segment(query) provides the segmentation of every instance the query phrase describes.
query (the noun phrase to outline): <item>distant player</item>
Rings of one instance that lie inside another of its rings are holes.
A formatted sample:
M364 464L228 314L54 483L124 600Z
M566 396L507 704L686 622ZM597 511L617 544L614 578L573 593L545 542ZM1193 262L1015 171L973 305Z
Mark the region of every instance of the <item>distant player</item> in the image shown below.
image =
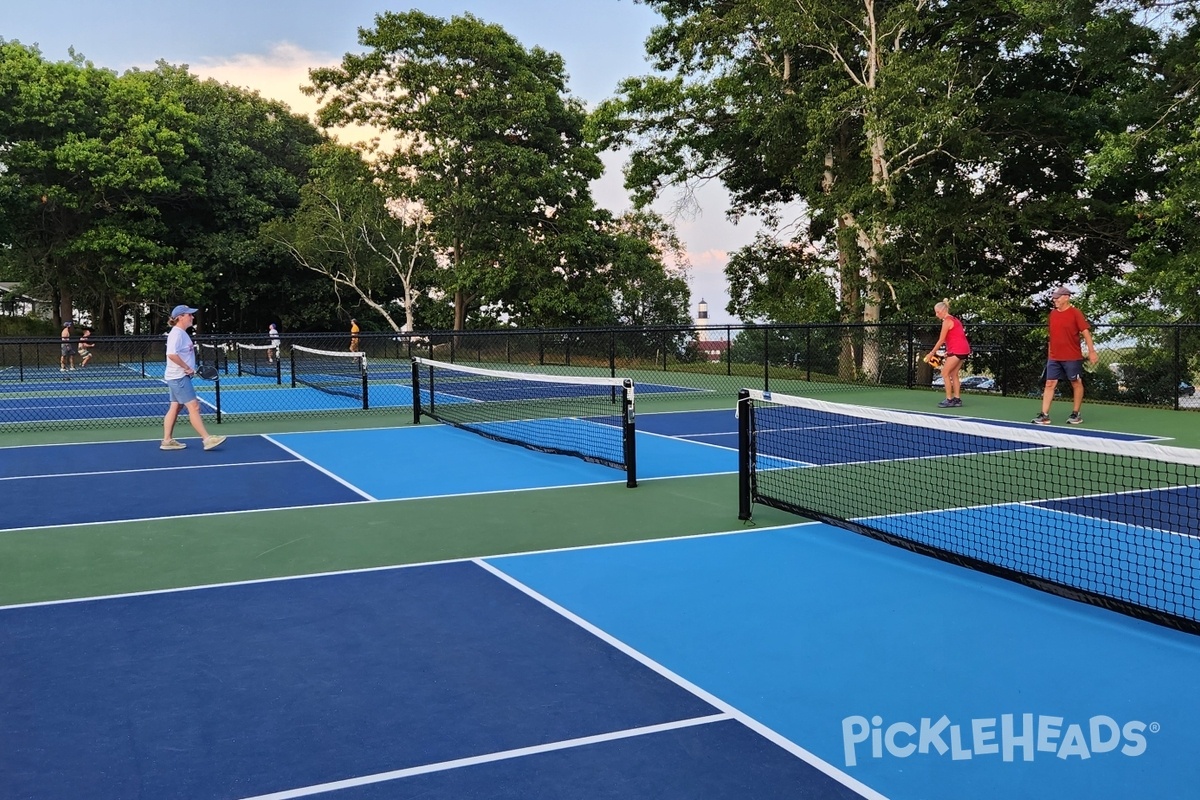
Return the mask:
M1049 411L1059 379L1066 379L1071 383L1073 394L1073 410L1066 420L1068 424L1079 424L1083 421L1080 412L1084 391L1082 379L1083 357L1080 336L1087 343L1089 363L1095 364L1098 358L1088 322L1080 310L1071 304L1071 290L1063 285L1053 291L1052 300L1054 307L1050 312L1048 320L1048 335L1049 341L1041 412L1033 420L1034 424L1051 425Z
M272 363L275 357L280 356L280 335L275 324L270 322L268 332L270 348L267 351L268 363Z
M359 337L360 329L358 325L357 320L352 318L351 321L350 333L351 335L349 348L350 352L358 352L359 348Z
M75 369L75 350L71 341L71 336L73 323L70 321L66 321L61 332L61 342L60 371L64 372Z
M90 328L84 328L84 329L77 344L77 348L80 356L80 368L86 367L93 355L92 350L94 346L90 341L90 337L92 332Z
M944 299L935 305L935 314L942 322L939 338L925 359L930 364L941 346L945 348L945 355L940 364L946 399L937 405L942 408L962 407L961 394L960 368L971 353L971 349L961 321L949 313L949 299Z

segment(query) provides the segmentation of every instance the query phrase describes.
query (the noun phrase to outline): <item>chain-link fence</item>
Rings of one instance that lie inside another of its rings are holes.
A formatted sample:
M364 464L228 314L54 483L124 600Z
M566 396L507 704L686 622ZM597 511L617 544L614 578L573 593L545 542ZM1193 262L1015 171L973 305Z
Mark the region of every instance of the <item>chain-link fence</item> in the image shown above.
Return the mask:
M350 415L379 417L381 424L398 424L412 416L411 359L415 356L513 371L630 377L639 384L639 406L690 400L715 407L732 406L737 390L744 387L807 394L885 387L928 390L940 378L922 359L938 336L937 324L745 326L438 332L416 335L371 334L301 334L284 336L277 348L264 336L196 336L198 360L218 368L218 381L195 381L204 411L214 420ZM142 425L161 418L167 405L163 381L166 336L93 337L82 345L53 338L0 340L0 430L46 430L74 427ZM1089 400L1190 410L1198 408L1193 377L1200 368L1200 325L1094 326L1101 361L1084 375ZM1046 348L1045 325L972 325L968 331L975 351L963 371L968 391L1040 397Z

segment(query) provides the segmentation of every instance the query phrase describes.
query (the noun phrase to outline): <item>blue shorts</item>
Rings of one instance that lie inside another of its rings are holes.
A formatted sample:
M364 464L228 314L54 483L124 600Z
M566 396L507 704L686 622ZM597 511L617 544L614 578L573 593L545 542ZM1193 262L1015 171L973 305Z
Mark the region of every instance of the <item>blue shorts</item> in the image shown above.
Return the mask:
M1083 369L1083 359L1077 360L1063 361L1049 360L1046 365L1046 380L1067 380L1073 382L1080 379Z
M185 405L198 399L190 376L185 376L181 378L166 380L171 401Z

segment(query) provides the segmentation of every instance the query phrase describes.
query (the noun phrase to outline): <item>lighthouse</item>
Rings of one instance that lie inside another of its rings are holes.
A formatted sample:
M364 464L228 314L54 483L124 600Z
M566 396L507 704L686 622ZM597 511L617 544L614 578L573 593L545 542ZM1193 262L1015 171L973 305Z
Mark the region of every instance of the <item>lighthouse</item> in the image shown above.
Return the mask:
M695 323L697 330L697 337L699 341L708 341L710 334L707 328L708 324L708 306L705 300L701 299L698 305L697 316Z

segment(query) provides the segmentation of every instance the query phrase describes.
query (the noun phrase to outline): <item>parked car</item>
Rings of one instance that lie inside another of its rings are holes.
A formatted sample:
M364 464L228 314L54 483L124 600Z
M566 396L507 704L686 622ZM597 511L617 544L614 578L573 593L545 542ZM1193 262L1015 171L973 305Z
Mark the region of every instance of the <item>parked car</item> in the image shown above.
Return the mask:
M985 391L995 390L996 386L995 380L989 377L980 375L975 375L963 377L960 382L961 388L974 390ZM933 377L931 384L931 388L944 388L944 380L940 374Z
M989 377L980 375L973 375L962 378L961 383L961 388L985 391L995 390L996 386L995 380Z
M1190 397L1194 396L1196 390L1194 386L1185 381L1181 381L1178 388L1178 393L1182 398L1183 396Z

